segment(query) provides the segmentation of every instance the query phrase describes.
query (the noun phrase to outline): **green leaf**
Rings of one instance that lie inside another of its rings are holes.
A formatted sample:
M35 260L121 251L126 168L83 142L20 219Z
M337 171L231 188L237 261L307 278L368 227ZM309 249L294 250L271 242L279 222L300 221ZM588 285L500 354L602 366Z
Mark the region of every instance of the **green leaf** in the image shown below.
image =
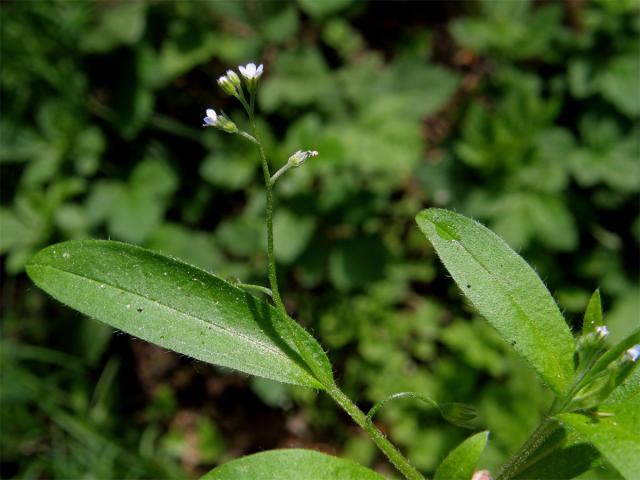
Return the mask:
M214 469L204 476L201 480L278 480L292 478L299 480L316 480L320 479L343 480L385 480L382 476L371 470L351 461L310 450L296 449L284 449L263 452L251 455L234 460Z
M337 244L332 250L329 261L329 276L333 284L339 289L345 291L360 288L383 277L385 272L386 265L389 254L384 244L375 236L349 239Z
M613 58L609 63L603 74L598 78L600 88L602 95L622 112L631 117L640 114L640 93L637 87L638 75L640 71L640 62L636 53L632 54L624 55Z
M315 227L315 222L313 217L300 217L296 216L287 210L282 209L275 213L273 223L275 243L274 247L276 259L286 265L290 265L297 259L307 246L313 235Z
M567 427L575 431L588 441L593 444L608 461L626 478L631 479L637 478L637 474L640 470L640 410L637 403L625 403L614 405L603 405L598 409L603 412L613 413L612 417L596 417L573 413L559 415L558 419Z
M324 0L320 1L312 0L298 0L298 4L303 11L310 16L316 18L327 16L344 9L354 2L351 0Z
M138 42L144 32L146 21L146 14L147 6L146 2L120 2L112 4L93 4L97 7L95 14L97 23L94 27L89 29L78 46L84 51L92 53L102 53L110 51L121 45L129 45Z
M583 335L595 331L596 327L603 325L602 306L601 298L599 288L592 295L585 311L583 322Z
M462 215L442 209L427 209L418 214L416 220L420 228L430 241L458 285L479 311L497 330L507 342L531 364L541 378L559 395L565 392L573 376L573 355L575 347L572 335L551 295L533 269L500 238L484 226Z
M484 431L471 436L450 452L440 465L435 474L434 480L469 480L472 476L474 472L480 456L486 445L489 433L488 431Z
M562 479L571 479L596 466L601 457L598 451L578 433L558 425L551 435L544 440L535 450L531 457L535 460L512 478L522 480L555 478Z
M292 340L283 338L283 333L292 329L322 362L327 378L331 378L331 367L320 345L294 321L277 313L276 309L211 274L171 258L131 245L111 241L90 240L64 242L47 247L35 255L27 265L27 272L34 283L58 300L85 314L95 318L123 331L166 348L206 362L283 382L315 388L323 388L305 366Z

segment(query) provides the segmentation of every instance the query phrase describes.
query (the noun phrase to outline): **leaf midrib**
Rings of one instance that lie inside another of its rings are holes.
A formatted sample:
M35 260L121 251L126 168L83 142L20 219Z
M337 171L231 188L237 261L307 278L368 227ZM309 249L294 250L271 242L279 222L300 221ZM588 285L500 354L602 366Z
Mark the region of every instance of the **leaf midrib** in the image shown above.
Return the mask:
M235 335L243 339L249 343L257 347L272 353L282 358L293 362L304 371L304 367L300 366L296 360L291 358L279 350L257 341L237 331L231 330L215 323L210 322L196 315L182 311L182 310L166 304L156 299L147 297L139 293L124 287L115 285L106 281L98 280L88 276L64 270L50 265L39 263L31 263L30 266L35 266L56 271L68 275L86 280L94 283L107 285L113 289L125 292L144 299L149 302L154 303L171 311L178 313L187 317L195 319L207 325L218 329L231 336Z
M478 257L461 242L457 240L451 240L458 245L476 261L480 266L496 283L502 293L511 303L519 317L525 320L529 328L528 329L536 336L536 344L544 343L540 337L536 328L535 322L524 310L519 303L508 290L499 276L492 273ZM556 367L556 372L561 373L563 380L567 380L560 370ZM553 362L548 363L553 366Z

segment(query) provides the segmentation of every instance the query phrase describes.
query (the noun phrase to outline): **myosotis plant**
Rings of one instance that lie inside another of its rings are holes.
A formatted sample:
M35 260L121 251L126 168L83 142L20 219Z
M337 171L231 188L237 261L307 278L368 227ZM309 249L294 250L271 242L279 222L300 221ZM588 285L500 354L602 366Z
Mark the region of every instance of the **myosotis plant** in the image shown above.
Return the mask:
M264 65L247 64L218 78L218 86L241 103L248 117L249 131L241 130L231 119L209 107L203 125L237 135L254 144L260 159L266 194L266 225L269 286L229 282L180 261L135 246L112 241L71 241L49 246L33 257L26 270L36 284L65 304L128 333L199 360L283 382L324 391L359 425L406 479L425 478L374 424L373 417L387 402L405 398L423 401L440 411L444 418L460 426L475 428L474 408L461 404L440 404L419 392L399 392L379 401L366 415L336 384L329 359L317 340L288 315L280 294L276 272L273 229L274 188L280 177L319 153L314 150L296 150L276 173L271 172L256 125L255 100ZM590 468L592 458L570 449L588 442L625 477L632 478L640 469L640 380L637 367L640 350L640 328L612 348L607 345L608 328L604 326L599 291L594 292L585 313L582 333L575 339L550 293L530 266L503 241L481 224L451 211L430 208L416 215L417 224L435 249L456 283L476 308L530 365L556 396L553 404L533 434L497 474L497 479L558 477L571 478ZM375 472L349 461L308 450L290 449L259 453L230 462L205 475L211 479L296 478L371 479L382 478ZM435 474L435 479L489 478L487 471L476 471L478 461L488 439L488 432L480 432L469 437L446 457ZM266 295L272 305L251 294L252 290Z

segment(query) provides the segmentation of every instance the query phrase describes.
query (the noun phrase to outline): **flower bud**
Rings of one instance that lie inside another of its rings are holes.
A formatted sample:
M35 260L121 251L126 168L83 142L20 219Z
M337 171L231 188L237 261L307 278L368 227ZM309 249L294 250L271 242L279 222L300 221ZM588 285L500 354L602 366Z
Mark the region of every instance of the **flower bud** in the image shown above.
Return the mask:
M477 410L473 407L469 405L461 403L445 403L438 406L441 415L444 419L453 424L465 428L476 428L475 421L477 418Z
M224 75L218 78L217 82L221 89L227 94L231 96L237 97L238 93L237 89L233 82L228 75Z
M603 354L606 348L605 340L609 333L606 326L598 326L594 331L584 334L578 339L577 344L578 372L583 372L590 369L598 358Z
M318 154L318 152L313 150L311 151L303 151L299 150L290 156L288 160L288 164L293 167L297 167L301 165L305 162L307 158L312 157L316 157Z
M236 88L240 88L241 86L241 81L239 76L237 75L235 71L231 70L227 70L226 75L228 79Z
M218 120L216 127L228 133L237 133L238 129L235 123L226 117L219 115Z
M632 372L635 366L635 362L640 358L640 345L636 345L626 350L617 360L613 362L603 371L595 374L591 379L587 378L587 383L576 395L571 404L574 409L577 408L585 409L592 408L603 402L619 385L621 385Z

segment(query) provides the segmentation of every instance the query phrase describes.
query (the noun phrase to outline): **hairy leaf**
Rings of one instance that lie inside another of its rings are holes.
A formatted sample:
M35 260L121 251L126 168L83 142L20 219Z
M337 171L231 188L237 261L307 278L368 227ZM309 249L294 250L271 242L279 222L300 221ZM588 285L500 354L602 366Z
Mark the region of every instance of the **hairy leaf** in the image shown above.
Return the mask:
M283 339L283 334L293 329L321 363L326 378L331 378L331 367L322 349L314 339L292 320L279 314L273 307L211 274L176 260L135 246L113 241L88 240L65 242L47 247L34 256L27 266L27 273L37 285L55 298L77 310L123 331L166 348L203 361L278 381L315 388L323 388L320 382L309 372L291 338Z
M567 479L574 478L586 471L597 466L601 459L599 452L592 445L576 432L557 425L555 431L540 444L532 455L533 461L513 477L521 480L558 478Z
M575 345L572 335L553 298L532 268L501 239L488 229L475 221L456 213L440 209L427 209L418 214L416 220L420 228L432 244L457 284L480 312L514 348L518 352L527 359L543 380L558 394L565 393L573 374L573 356Z
M609 417L601 417L572 413L559 415L558 418L566 427L575 431L587 441L593 444L608 461L626 478L635 479L640 471L640 410L637 403L628 403L601 406L599 410L614 415Z
M214 469L204 476L201 480L282 480L286 479L307 480L329 479L334 480L385 480L382 476L371 470L351 461L310 450L296 449L284 449L263 452L234 460Z
M471 436L450 452L440 465L435 474L434 480L469 480L472 476L474 472L480 456L486 445L489 433L488 431L484 431Z

